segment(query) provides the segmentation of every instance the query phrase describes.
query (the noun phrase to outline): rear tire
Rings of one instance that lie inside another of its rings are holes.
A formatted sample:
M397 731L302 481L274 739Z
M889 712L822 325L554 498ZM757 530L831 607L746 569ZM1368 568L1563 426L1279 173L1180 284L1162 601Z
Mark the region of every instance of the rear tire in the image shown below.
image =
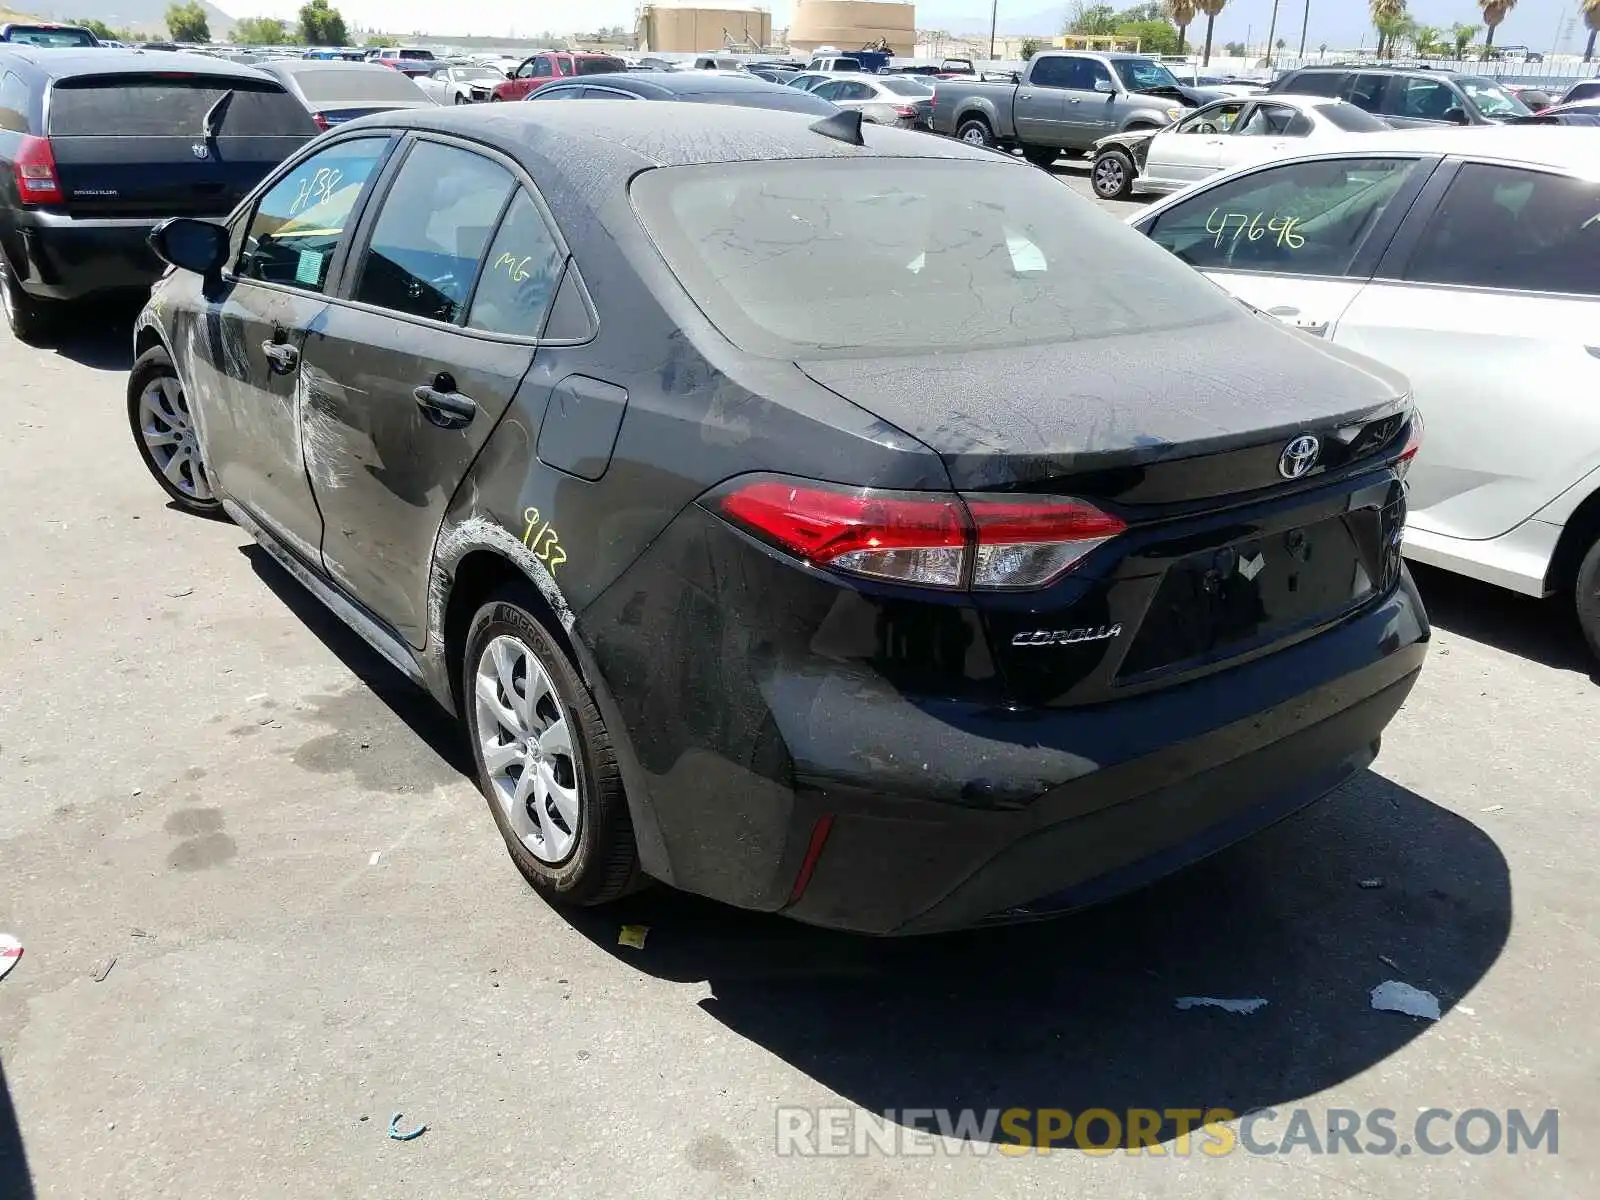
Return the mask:
M1096 156L1091 171L1091 183L1096 196L1103 200L1125 200L1131 196L1136 172L1131 156L1124 150L1112 147L1102 151Z
M37 299L27 293L16 278L9 264L0 255L0 307L3 307L8 326L14 337L21 342L32 344L42 340L50 331L54 323L55 311L51 302Z
M1600 537L1589 548L1577 570L1574 587L1574 602L1579 623L1593 655L1600 660Z
M975 117L964 120L958 127L956 134L957 139L969 145L993 149L997 144L992 130L984 119Z
M615 754L598 708L566 652L534 613L541 608L526 584L512 584L492 594L474 617L467 632L460 693L480 787L518 871L546 899L562 906L591 906L610 902L630 890L638 874L635 841Z
M1024 146L1022 153L1026 161L1035 166L1044 169L1051 167L1061 157L1061 151L1050 147Z

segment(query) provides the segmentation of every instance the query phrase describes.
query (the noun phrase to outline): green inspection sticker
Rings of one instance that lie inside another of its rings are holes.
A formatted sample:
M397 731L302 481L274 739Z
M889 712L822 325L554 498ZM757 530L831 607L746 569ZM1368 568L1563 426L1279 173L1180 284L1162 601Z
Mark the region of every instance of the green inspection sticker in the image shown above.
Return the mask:
M296 282L312 286L320 285L324 256L322 252L310 250L300 250L295 273Z

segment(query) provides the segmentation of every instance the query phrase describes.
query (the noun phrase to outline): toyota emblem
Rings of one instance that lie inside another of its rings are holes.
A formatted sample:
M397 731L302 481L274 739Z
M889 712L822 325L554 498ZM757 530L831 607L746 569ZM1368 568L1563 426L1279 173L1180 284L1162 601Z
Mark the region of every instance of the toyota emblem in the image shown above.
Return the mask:
M1281 476L1289 481L1304 477L1317 465L1320 449L1319 439L1311 435L1300 435L1289 442L1284 448L1280 456L1278 467Z
M191 152L196 159L206 159L209 155L208 147L204 143L196 142L191 144Z

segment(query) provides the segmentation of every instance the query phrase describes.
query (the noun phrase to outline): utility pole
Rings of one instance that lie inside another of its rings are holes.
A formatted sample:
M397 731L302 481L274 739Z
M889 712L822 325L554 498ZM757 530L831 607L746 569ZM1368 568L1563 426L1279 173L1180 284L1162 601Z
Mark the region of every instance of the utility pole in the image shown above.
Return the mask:
M996 59L995 51L997 28L997 18L998 0L993 0L991 14L991 30L989 42L989 58L992 63Z
M1272 67L1276 21L1278 13L1279 0L1274 0L1266 47L1265 62L1268 69Z
M1310 0L1305 0L1302 30L1299 48L1299 57L1303 65L1305 57L1306 47L1307 32L1309 21Z

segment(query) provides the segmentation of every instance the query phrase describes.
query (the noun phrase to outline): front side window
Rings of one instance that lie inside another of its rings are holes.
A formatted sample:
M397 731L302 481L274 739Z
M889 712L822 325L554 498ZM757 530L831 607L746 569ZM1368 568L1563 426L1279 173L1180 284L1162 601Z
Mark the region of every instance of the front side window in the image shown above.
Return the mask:
M1196 268L1333 276L1347 275L1373 226L1399 192L1416 165L1415 160L1362 158L1295 163L1263 170L1206 189L1160 213L1149 233L1155 242Z
M252 213L236 269L237 275L317 293L324 289L329 266L345 234L356 201L381 160L390 140L386 136L345 140L302 161L265 193Z
M557 244L537 207L526 192L518 190L489 248L485 267L473 298L467 322L469 327L490 332L533 337L540 335L559 278L562 260Z
M528 73L534 77L546 77L558 74L550 58L542 56L533 60L532 70Z
M515 182L502 166L474 152L431 142L420 142L412 148L382 203L352 298L400 313L453 324L461 318L488 241Z
M1344 98L1367 113L1377 113L1381 111L1388 77L1371 73L1363 73L1351 77L1346 87Z
M1460 98L1445 82L1429 79L1402 78L1395 80L1383 108L1385 114L1443 122L1464 115Z
M748 353L777 358L918 354L1070 341L1242 320L1237 303L1131 230L1062 187L1052 176L998 162L865 158L792 160L659 168L637 176L631 191L634 209L683 288L724 335ZM906 319L906 303L915 306L916 319Z
M1210 105L1186 118L1174 128L1179 133L1212 134L1226 133L1233 129L1235 123L1244 106L1245 101L1232 101L1224 103Z
M1600 296L1600 184L1532 170L1469 163L1463 166L1434 214L1403 275L1408 281Z

